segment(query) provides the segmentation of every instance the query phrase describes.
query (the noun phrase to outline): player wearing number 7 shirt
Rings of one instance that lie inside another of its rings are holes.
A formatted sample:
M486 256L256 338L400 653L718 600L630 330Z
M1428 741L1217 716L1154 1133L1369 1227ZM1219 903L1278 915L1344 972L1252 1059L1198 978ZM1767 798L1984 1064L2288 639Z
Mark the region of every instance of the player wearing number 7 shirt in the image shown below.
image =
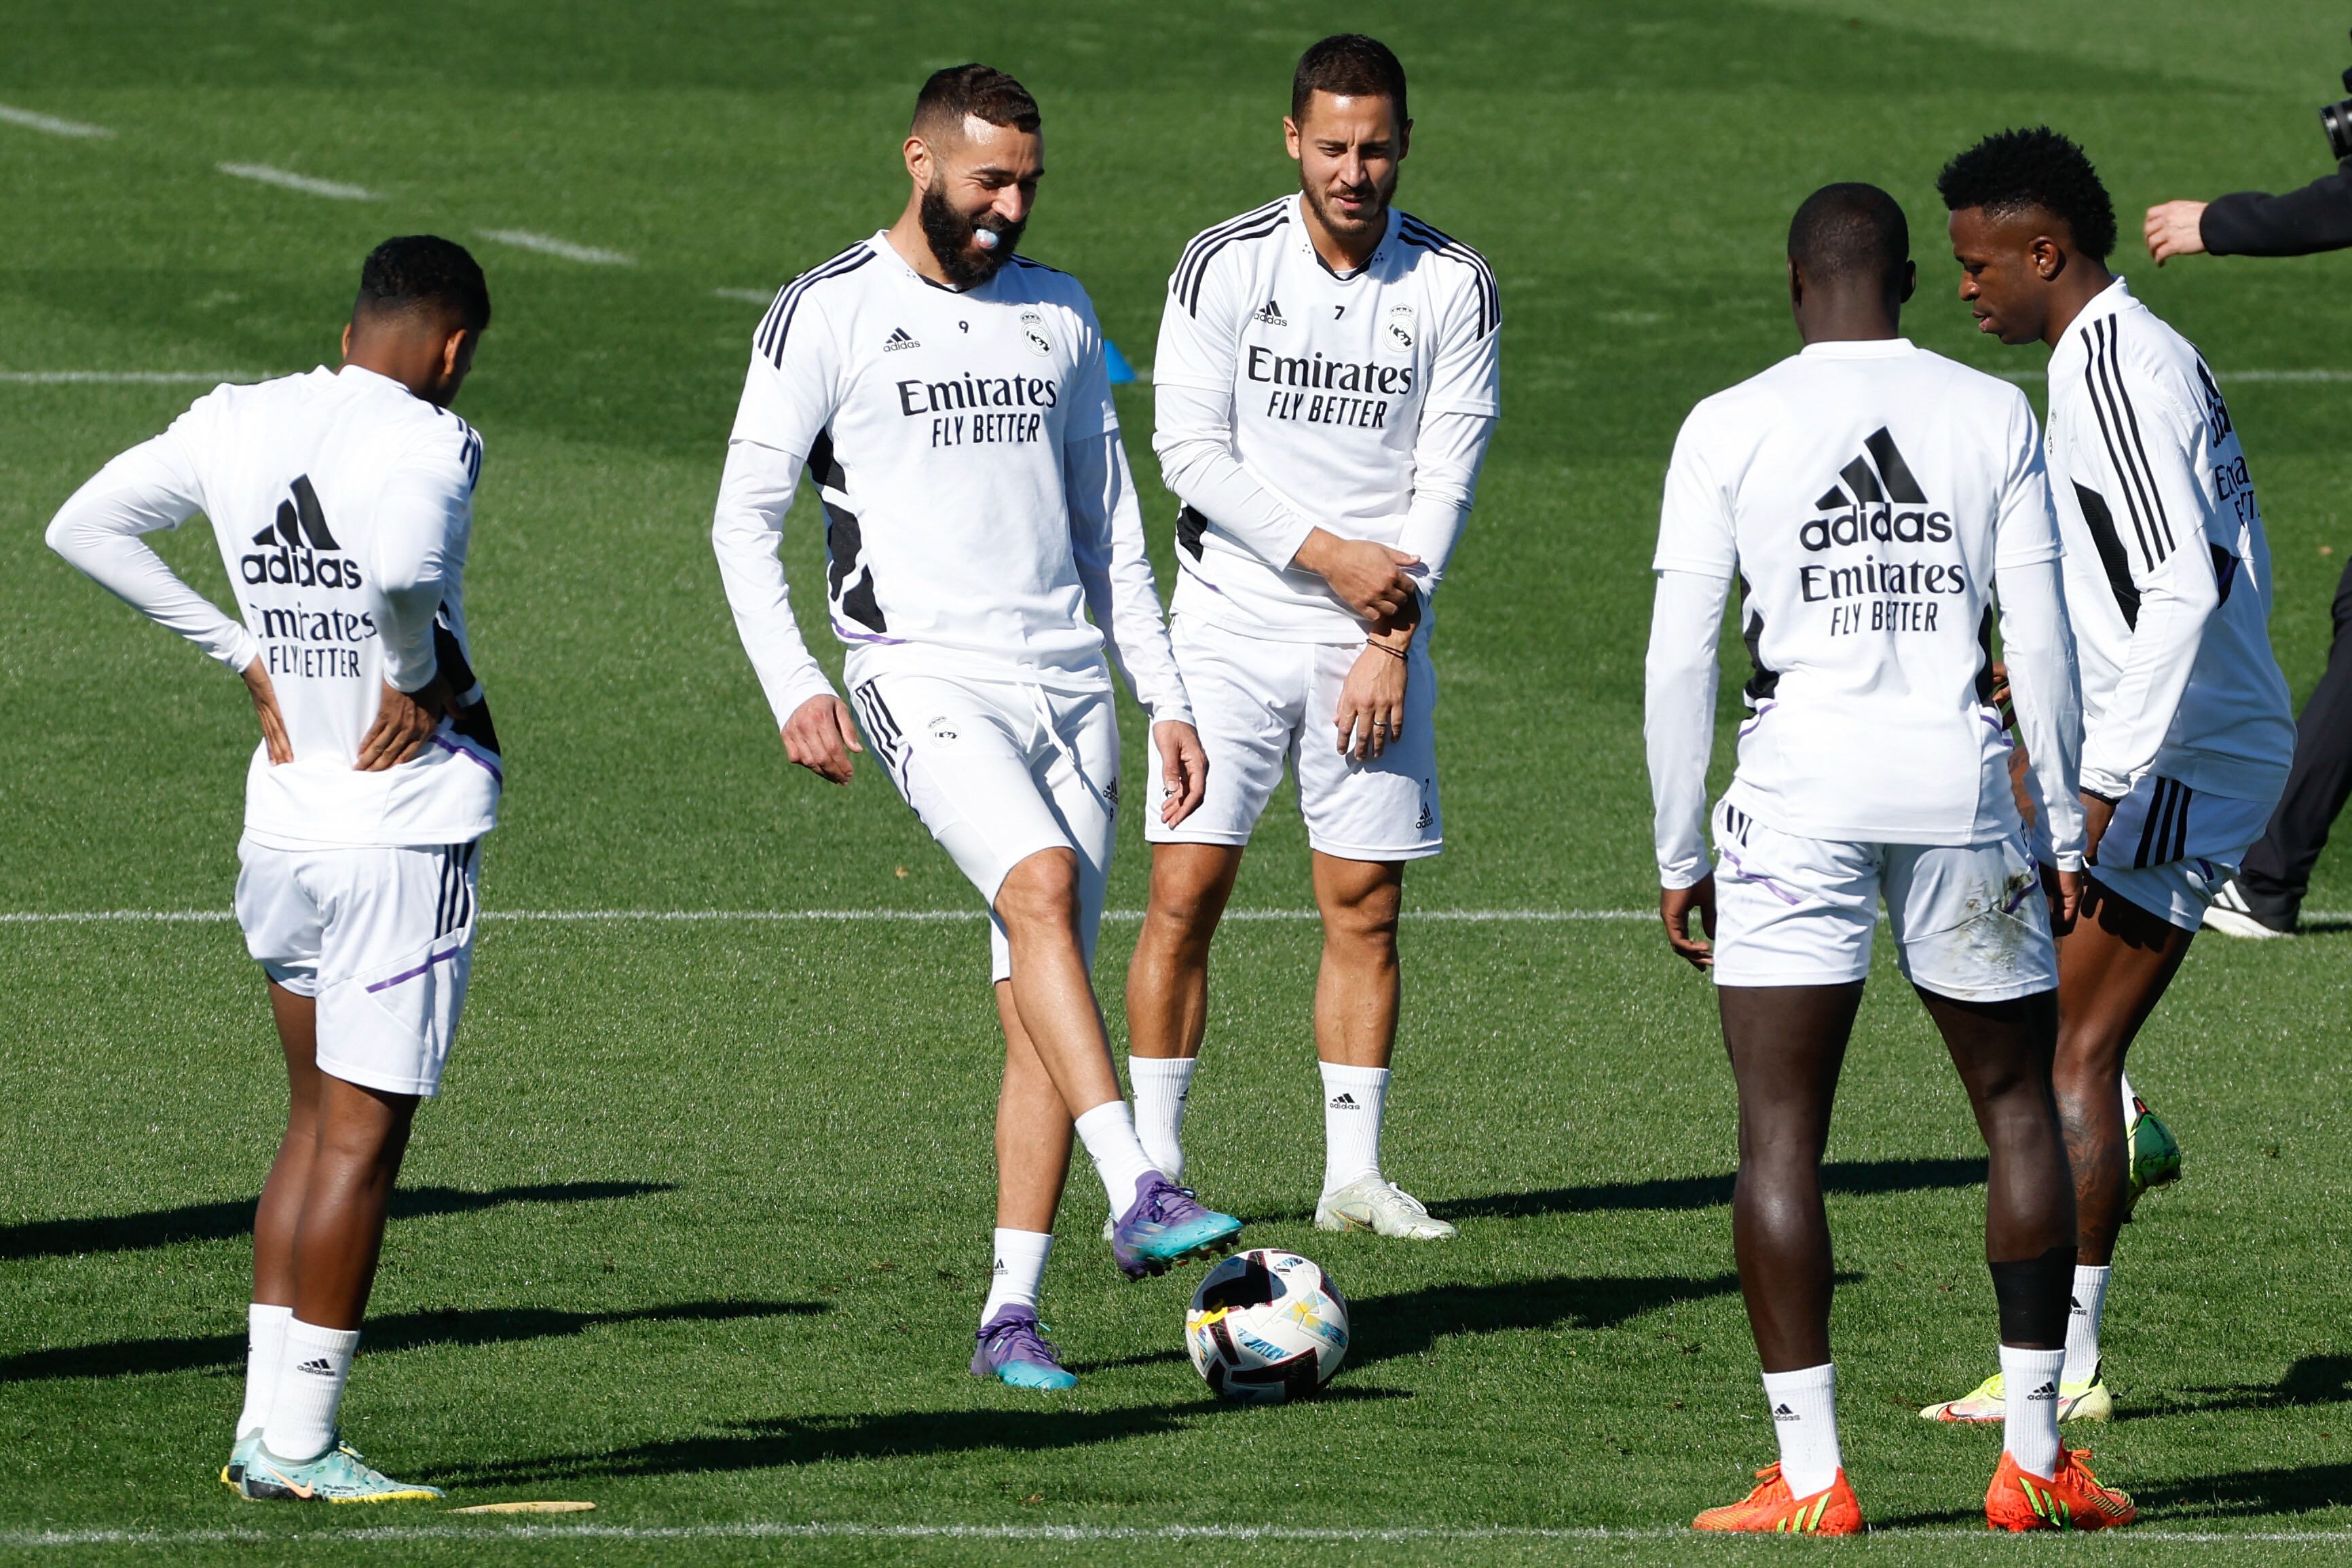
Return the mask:
M1241 1222L1204 1208L1150 1163L1122 1097L1089 977L1118 799L1118 746L1105 648L1117 657L1151 721L1168 821L1196 806L1206 765L1163 626L1108 379L1104 342L1086 291L1069 276L1015 254L1044 168L1037 104L1005 73L972 64L938 71L922 89L902 151L913 186L898 221L788 284L759 328L716 510L714 540L734 616L794 763L846 784L856 742L851 714L809 655L794 625L775 545L804 465L826 513L827 602L864 734L908 805L975 886L991 911L996 994L1008 1050L996 1129L999 1177L995 1281L983 1306L972 1373L1026 1388L1074 1384L1038 1327L1036 1300L1075 1131L1097 1166L1117 1223L1113 1251L1130 1279L1231 1244Z
M1316 1225L1424 1240L1455 1233L1383 1174L1379 1141L1401 998L1395 936L1405 864L1442 849L1429 604L1466 518L1497 411L1499 305L1494 276L1476 252L1391 205L1411 133L1403 68L1376 39L1346 34L1314 44L1297 64L1286 133L1302 189L1197 236L1171 276L1155 363L1156 444L1168 486L1181 499L1172 638L1212 765L1203 806L1181 823L1146 818L1154 854L1150 899L1128 985L1138 1124L1153 1156L1180 1174L1181 1113L1206 1028L1209 950L1253 830L1288 762L1307 823L1324 940L1314 1015L1328 1144Z

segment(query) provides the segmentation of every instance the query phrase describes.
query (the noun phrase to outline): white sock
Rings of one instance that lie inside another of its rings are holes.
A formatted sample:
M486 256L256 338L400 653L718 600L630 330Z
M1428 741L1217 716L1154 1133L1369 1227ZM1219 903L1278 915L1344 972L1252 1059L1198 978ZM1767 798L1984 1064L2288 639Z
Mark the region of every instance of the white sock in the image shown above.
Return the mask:
M289 1315L275 1395L262 1437L265 1447L278 1458L301 1464L323 1455L333 1443L339 1407L361 1335L359 1330L334 1330L310 1324Z
M2126 1075L2119 1075L2124 1123L2127 1134L2136 1111L2135 1107L2136 1093Z
M276 1392L287 1327L292 1317L291 1306L254 1303L248 1305L248 1344L244 1406L236 1421L236 1434L239 1440L265 1426Z
M2096 1377L2100 1359L2099 1342L2100 1326L2111 1268L2078 1266L2074 1268L2070 1317L2062 1378L2064 1383L2088 1382Z
M2034 1351L2002 1345L1998 1352L2005 1384L2006 1408L2003 1446L2024 1472L2044 1479L2053 1479L2057 1466L2060 1442L2058 1427L2059 1381L2066 1355L2063 1350Z
M1097 1106L1076 1119L1075 1129L1103 1182L1113 1217L1123 1215L1133 1202L1144 1179L1159 1171L1138 1138L1130 1109L1124 1100L1115 1100Z
M1323 1191L1326 1195L1360 1178L1380 1173L1380 1136L1390 1070L1318 1062L1323 1086L1327 1142L1327 1160Z
M1181 1131L1197 1058L1150 1058L1129 1055L1129 1065L1137 1131L1146 1153L1165 1175L1181 1184L1184 1164Z
M994 1232L994 1264L992 1285L981 1312L981 1324L984 1329L1001 1308L1010 1305L1024 1306L1034 1313L1037 1308L1040 1284L1053 1244L1053 1235L998 1226Z
M1842 1464L1835 1416L1833 1363L1786 1373L1762 1374L1763 1386L1775 1426L1782 1475L1793 1498L1811 1497L1832 1485Z

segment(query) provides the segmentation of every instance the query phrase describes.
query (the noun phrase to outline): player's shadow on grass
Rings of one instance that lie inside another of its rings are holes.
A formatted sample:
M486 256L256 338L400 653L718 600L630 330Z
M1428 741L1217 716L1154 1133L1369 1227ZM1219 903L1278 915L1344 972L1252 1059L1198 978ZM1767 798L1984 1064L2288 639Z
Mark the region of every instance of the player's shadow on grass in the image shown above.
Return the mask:
M189 1242L233 1239L251 1234L257 1199L181 1206L126 1215L32 1222L0 1227L0 1260L140 1250ZM557 1204L631 1198L676 1190L673 1184L634 1182L584 1182L509 1186L477 1192L440 1185L396 1189L389 1209L394 1219L472 1213L521 1203Z
M2140 1509L2143 1521L2161 1519L2173 1526L2207 1519L2289 1516L2352 1503L2352 1464L2336 1463L2198 1475L2167 1482L2141 1482L2121 1474L2101 1475L2104 1482L2122 1485ZM1878 1529L1921 1528L1976 1524L1984 1518L1979 1507L1873 1519Z
M1728 1272L1710 1277L1554 1277L1476 1286L1440 1286L1389 1295L1349 1298L1349 1320L1356 1329L1344 1366L1354 1371L1386 1360L1424 1353L1442 1341L1463 1335L1564 1328L1606 1330L1667 1305L1738 1292L1738 1276ZM1092 1363L1072 1363L1078 1372L1186 1360L1182 1352L1165 1351ZM1858 1277L1841 1274L1841 1283Z
M822 1313L832 1310L828 1304L810 1301L709 1300L613 1311L576 1311L533 1308L448 1309L372 1318L366 1325L364 1345L370 1353L450 1345L482 1345L570 1336L603 1326L684 1321L704 1322ZM24 1352L0 1359L0 1384L232 1369L242 1365L247 1345L240 1335L129 1340Z
M2315 1355L2299 1358L2291 1364L2275 1385L2265 1387L2241 1384L2189 1388L2181 1394L2157 1394L2116 1411L2115 1420L2134 1421L2206 1413L2248 1410L2277 1410L2352 1403L2352 1355Z
M956 1410L777 1417L731 1424L719 1434L660 1440L607 1452L542 1456L454 1468L433 1477L439 1485L497 1486L786 1468L832 1461L917 1458L995 1449L1066 1450L1177 1432L1199 1423L1232 1419L1264 1419L1264 1410L1216 1401L1203 1390L1199 1400L1186 1404L1084 1410L1057 1405L1021 1410ZM1314 1405L1384 1402L1412 1397L1398 1390L1343 1386L1324 1390Z
M1734 1193L1735 1174L1661 1179L1500 1194L1432 1204L1433 1212L1449 1219L1512 1218L1558 1214L1704 1209L1729 1205ZM1979 1157L1829 1162L1822 1166L1823 1191L1832 1194L1867 1195L1928 1190L1958 1189L1985 1184L1987 1161Z

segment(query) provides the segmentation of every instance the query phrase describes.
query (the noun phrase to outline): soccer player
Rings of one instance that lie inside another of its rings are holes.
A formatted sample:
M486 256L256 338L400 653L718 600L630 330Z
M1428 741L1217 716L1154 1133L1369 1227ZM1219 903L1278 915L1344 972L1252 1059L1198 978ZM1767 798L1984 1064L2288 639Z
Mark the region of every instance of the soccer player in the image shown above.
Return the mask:
M1412 131L1402 67L1379 41L1349 34L1318 41L1297 62L1285 132L1301 189L1203 232L1187 247L1171 280L1155 363L1156 446L1168 488L1181 499L1172 638L1212 766L1202 807L1186 818L1147 817L1154 854L1150 900L1128 983L1132 1079L1145 1146L1171 1173L1181 1173L1181 1121L1207 1021L1209 952L1253 829L1289 762L1307 828L1324 941L1314 1006L1328 1149L1316 1226L1429 1240L1456 1233L1383 1175L1379 1142L1401 1000L1396 931L1405 864L1441 851L1429 604L1465 521L1497 408L1499 302L1493 273L1477 253L1391 205Z
M2049 1076L2056 1027L2054 921L2063 926L2079 889L2083 815L2074 803L2078 705L2050 501L2033 414L2017 388L1919 349L1899 336L1900 310L1916 283L1903 211L1875 186L1837 184L1807 198L1790 226L1789 289L1803 352L1698 405L1681 429L1664 488L1647 670L1647 734L1664 921L1673 948L1713 976L1740 1104L1734 1247L1780 1455L1746 1500L1697 1516L1701 1531L1851 1533L1864 1520L1841 1463L1828 1326L1833 1272L1819 1170L1840 1069L1866 975L1882 898L1899 964L1943 1037L1990 1154L1985 1248L1999 1307L2000 1360L2011 1375L2004 1449L1985 1500L1989 1524L2013 1530L2129 1523L2134 1508L2060 1447L2055 1412L2074 1226L2072 1188ZM1705 858L1706 778L1714 732L1717 626L1735 580L1753 669L1732 784L1713 813L1717 867ZM1993 701L1990 638L1997 606L2016 710L2045 791L2058 865L2046 908L2007 775L2009 744Z
M2105 264L2116 237L2112 201L2080 146L2045 127L1995 134L1954 159L1939 176L1965 300L1983 331L2008 344L2048 343L2049 466L2063 544L2066 593L2081 662L2084 721L2080 779L2089 864L2081 920L2063 943L2055 1087L2076 1188L2079 1235L2061 1406L2067 1418L2105 1419L2113 1405L2101 1374L2099 1331L2118 1229L2131 1206L2137 1103L2122 1079L2127 1049L2179 970L2210 902L2262 836L2286 780L2296 734L2286 686L2270 648L2271 558L2244 454L2215 379L2193 346L2148 310ZM2003 1404L1998 1376L1961 1399L1927 1407L1932 1419L1990 1420Z
M759 327L722 480L712 535L736 623L795 763L845 784L860 747L851 713L802 643L776 548L803 466L826 512L827 603L865 735L903 798L978 889L991 912L993 979L1008 1050L996 1129L999 1183L994 1282L983 1306L973 1373L1034 1389L1074 1384L1037 1323L1036 1301L1075 1131L1097 1167L1115 1216L1115 1258L1131 1279L1230 1245L1241 1221L1206 1209L1156 1168L1138 1140L1089 980L1118 796L1118 747L1105 647L1118 658L1150 720L1164 773L1160 810L1176 820L1198 806L1206 765L1162 623L1091 301L1075 279L1016 253L1044 169L1039 107L1013 78L977 63L939 70L922 87L902 150L912 189L897 222L788 283Z
M503 782L499 745L469 658L461 585L483 444L448 407L467 375L491 309L482 272L463 247L435 237L388 239L366 258L339 368L213 390L157 437L114 458L64 505L47 531L51 547L102 585L243 677L263 735L249 765L235 913L263 973L290 1081L289 1123L257 1205L245 1403L223 1480L248 1498L355 1503L437 1498L439 1489L390 1479L338 1440L337 1418L377 1264L387 1209L419 1098L436 1095L467 990L476 927L478 841L492 827ZM232 619L176 576L140 536L176 527L200 510L209 517L238 609Z

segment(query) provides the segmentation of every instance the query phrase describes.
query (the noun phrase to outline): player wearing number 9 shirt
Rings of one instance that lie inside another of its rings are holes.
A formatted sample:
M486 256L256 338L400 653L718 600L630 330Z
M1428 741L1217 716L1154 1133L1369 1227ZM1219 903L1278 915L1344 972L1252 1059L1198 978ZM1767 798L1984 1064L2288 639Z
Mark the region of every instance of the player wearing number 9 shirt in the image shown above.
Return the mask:
M1115 1215L1114 1256L1131 1279L1230 1244L1241 1222L1206 1210L1150 1163L1119 1089L1089 976L1118 800L1118 748L1105 650L1117 657L1151 721L1171 820L1197 805L1205 765L1161 619L1092 304L1075 279L1015 253L1044 168L1040 115L1032 97L1005 73L975 64L940 70L923 87L902 151L913 186L898 221L789 283L760 326L723 477L713 536L735 620L795 763L846 784L856 742L850 712L802 645L775 546L803 465L826 514L826 598L860 727L902 797L979 890L992 915L993 974L1008 1053L997 1122L999 1183L994 1284L984 1304L972 1372L1022 1387L1055 1388L1075 1383L1039 1329L1035 1305L1075 1131L1099 1169Z

